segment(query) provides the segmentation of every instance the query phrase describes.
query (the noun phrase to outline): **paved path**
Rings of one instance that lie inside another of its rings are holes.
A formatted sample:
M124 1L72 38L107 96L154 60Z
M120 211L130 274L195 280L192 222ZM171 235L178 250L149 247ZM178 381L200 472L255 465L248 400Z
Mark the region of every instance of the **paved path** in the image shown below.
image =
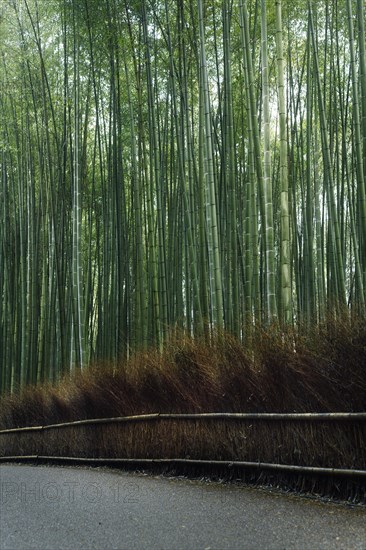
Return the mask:
M317 502L292 496L270 493L263 490L216 483L209 483L134 474L114 470L14 465L0 465L0 550L115 549L137 550L144 549L220 549L278 550L283 549L355 549L366 550L366 509Z

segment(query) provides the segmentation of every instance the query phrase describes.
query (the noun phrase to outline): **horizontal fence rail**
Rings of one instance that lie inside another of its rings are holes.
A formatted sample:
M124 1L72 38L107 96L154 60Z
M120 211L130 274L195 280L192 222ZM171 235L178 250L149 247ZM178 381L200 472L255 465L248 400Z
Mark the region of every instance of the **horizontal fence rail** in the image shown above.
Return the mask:
M26 456L16 456L0 457L0 462L16 462L20 461L29 462L67 462L71 463L109 465L118 464L155 465L172 465L177 464L197 466L217 466L233 468L234 467L277 471L292 472L300 474L311 474L337 476L353 478L366 478L366 470L331 468L316 467L297 465L244 461L230 461L210 460L171 458L101 458L49 456L35 455L30 455Z
M34 426L11 428L0 430L0 435L10 433L29 432L33 432L77 426L104 424L145 421L174 420L204 420L208 419L217 420L224 419L231 420L305 420L323 421L346 420L366 420L366 412L346 413L348 412L337 412L335 413L181 413L157 413L106 418L87 419L39 426Z
M366 479L366 470L354 469L315 467L311 466L248 461L208 460L181 458L100 458L36 455L24 455L20 456L0 456L0 463L9 462L55 462L104 465L134 465L139 466L170 465L242 468L302 474L308 474L352 478L360 480ZM156 413L118 417L89 419L37 426L30 426L4 429L0 430L0 435L35 432L42 432L70 427L76 427L136 422L150 422L175 420L182 421L218 420L283 421L317 421L321 422L336 421L366 421L366 412L352 412L312 413Z

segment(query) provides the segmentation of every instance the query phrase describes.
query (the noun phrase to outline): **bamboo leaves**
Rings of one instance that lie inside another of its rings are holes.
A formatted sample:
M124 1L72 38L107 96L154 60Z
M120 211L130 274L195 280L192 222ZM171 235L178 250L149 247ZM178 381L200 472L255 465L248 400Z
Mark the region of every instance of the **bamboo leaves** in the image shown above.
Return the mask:
M331 3L301 2L205 0L141 2L113 0L65 0L53 3L24 0L3 5L0 75L0 251L0 323L1 391L14 391L21 385L56 379L75 366L103 358L115 361L150 345L164 347L172 331L181 330L194 335L222 328L246 339L254 323L291 323L305 320L310 324L347 305L364 312L366 276L366 210L365 187L366 153L366 89L364 7L361 0L338 0L337 9Z

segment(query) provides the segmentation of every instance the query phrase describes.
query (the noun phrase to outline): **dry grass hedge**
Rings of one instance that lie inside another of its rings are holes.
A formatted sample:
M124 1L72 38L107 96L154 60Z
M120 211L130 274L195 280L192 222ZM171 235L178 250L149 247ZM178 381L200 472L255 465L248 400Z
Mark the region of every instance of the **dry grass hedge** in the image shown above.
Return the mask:
M366 327L361 319L350 321L346 319L301 332L288 329L285 333L276 327L254 330L245 346L227 334L218 334L208 343L203 339L172 338L161 354L152 350L140 354L117 366L97 365L62 380L57 386L46 385L26 389L21 394L4 397L1 402L0 428L41 425L75 420L152 413L245 412L366 412ZM146 458L195 458L199 459L255 461L335 468L366 469L366 427L363 421L344 421L336 423L307 421L278 422L268 421L195 421L162 420L157 422L74 427L42 433L6 434L0 436L0 456L30 454L66 456ZM365 487L352 481L345 484L341 495L365 501ZM340 485L317 479L312 489L323 491L325 486L338 494ZM292 485L299 488L299 478L282 474L276 478L283 484L292 479Z

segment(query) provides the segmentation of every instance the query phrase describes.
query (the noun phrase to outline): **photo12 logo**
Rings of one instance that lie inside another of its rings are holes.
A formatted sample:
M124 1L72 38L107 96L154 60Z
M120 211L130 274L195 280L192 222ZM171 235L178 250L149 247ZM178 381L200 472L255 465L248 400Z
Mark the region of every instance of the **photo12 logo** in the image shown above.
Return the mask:
M72 503L79 501L85 501L89 503L98 503L104 500L108 500L114 503L133 504L137 504L142 495L138 483L131 483L121 486L118 484L107 486L94 482L82 484L72 481L66 481L61 484L54 482L43 483L37 482L32 484L21 482L6 481L0 483L0 503L4 505L14 502L19 502L24 504L33 503L38 503L42 501L53 503L59 502Z

